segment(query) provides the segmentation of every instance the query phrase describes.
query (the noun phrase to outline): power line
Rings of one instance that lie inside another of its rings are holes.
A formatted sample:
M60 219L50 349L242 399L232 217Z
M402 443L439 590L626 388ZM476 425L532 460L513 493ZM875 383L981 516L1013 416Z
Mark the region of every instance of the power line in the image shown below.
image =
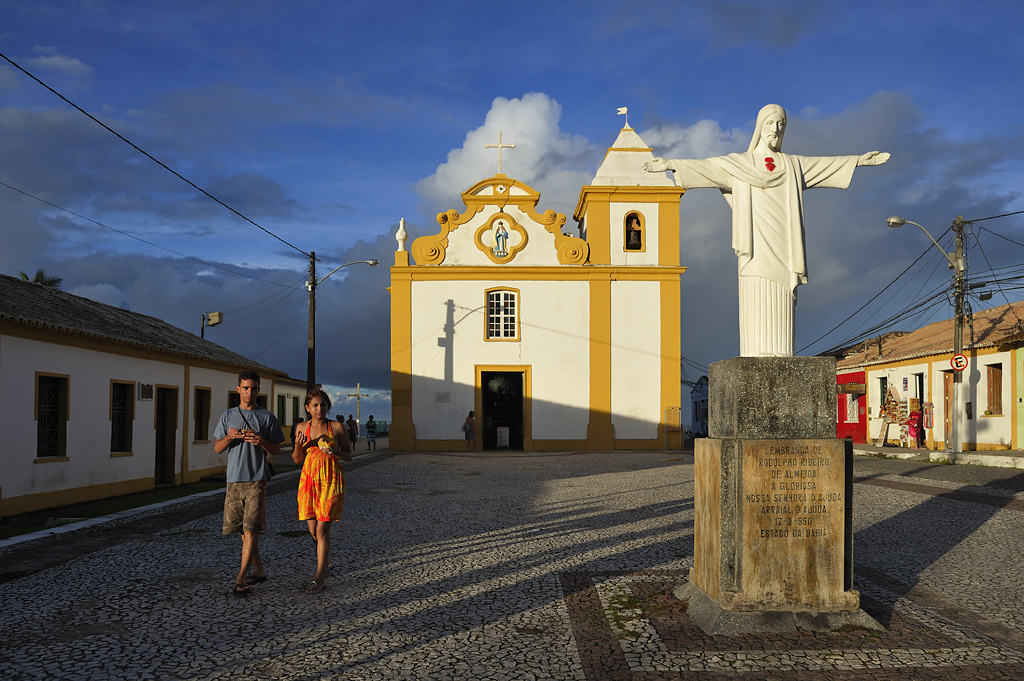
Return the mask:
M291 327L292 323L302 310L302 307L296 309L296 311L286 324L282 325L282 331L278 338L271 343L258 353L256 355L253 359L257 359L272 347L273 347L282 340Z
M194 257L154 243L121 230L117 229L91 218L87 217L1 181L0 185L34 200L71 215L127 237L173 254L229 273L265 283L288 288L294 288L298 285L290 286L258 278L248 274L232 270L226 267Z
M1000 283L995 277L995 273L989 260L981 244L980 238L977 238L977 244L978 248L981 253L993 276L993 282L1003 297L1011 312L1017 320L1018 324L1020 324L1021 320L1017 315L1013 308Z
M802 352L823 339L845 324L862 311L869 305L877 299L888 289L892 286L915 265L930 252L930 246L894 279L875 295L854 312L845 319L825 333L813 341L801 348L798 352ZM950 228L939 237L941 239ZM846 345L844 343L839 345Z
M681 356L682 363L686 364L699 371L705 373L709 370L707 366L699 363L684 356Z
M995 219L1007 217L1024 214L1024 211L1016 211L1013 212L982 218L971 219L966 221L968 223L973 223L982 221Z
M931 304L931 307L921 310L919 306L907 308L897 313L884 322L875 326L850 340L840 343L832 349L841 348L863 338L868 337L876 331L883 329L889 323L894 324L914 316L913 311L918 310L917 314L921 314L936 307L938 294L932 294L922 305ZM822 340L849 321L877 299L913 267L931 250L927 249L922 254L882 290L840 323L815 340L801 348L798 352L802 352ZM964 221L967 224L1024 214L1024 211L1017 211L996 215ZM987 231L994 235L1020 246L1024 245L979 225L978 229ZM975 236L978 246L988 263L987 257L980 245L980 239ZM995 272L989 262L989 267L993 274L994 283L998 286L998 281L995 276ZM952 228L952 226L941 234L937 240L941 240ZM1001 288L1001 292L1015 289Z
M0 53L1 57L17 69L35 81L69 105L152 161L160 166L201 193L267 234L300 253L308 257L308 253L278 236L252 220L168 166L99 120L2 53Z
M239 323L246 321L260 315L278 305L291 297L295 293L303 289L297 284L288 290L274 294L276 296L281 296L278 300L255 312L246 317L230 321L225 321L221 323L224 325ZM262 303L267 301L275 296L271 296L257 303ZM304 277L299 283L306 282ZM302 306L297 310L302 311ZM229 311L224 314L230 314ZM252 307L251 305L246 307Z
M983 226L979 226L978 229L989 232L989 233L994 235L1016 245L1024 247L1024 243L1017 242L1007 237L987 228Z

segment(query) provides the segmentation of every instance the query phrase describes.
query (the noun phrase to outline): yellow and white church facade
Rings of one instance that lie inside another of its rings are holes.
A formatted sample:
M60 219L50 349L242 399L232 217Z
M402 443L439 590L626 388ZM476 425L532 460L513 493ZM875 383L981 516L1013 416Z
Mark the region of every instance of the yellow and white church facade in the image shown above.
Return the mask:
M392 422L389 447L396 451L452 451L466 449L461 427L471 409L476 414L477 450L572 451L660 449L679 447L678 412L681 402L680 363L680 320L679 203L682 192L665 174L647 173L642 166L654 153L628 125L609 149L592 183L582 188L574 215L579 236L568 235L565 214L538 210L540 193L500 171L462 193L465 209L438 214L439 233L415 239L406 251L404 226L400 228L391 279Z

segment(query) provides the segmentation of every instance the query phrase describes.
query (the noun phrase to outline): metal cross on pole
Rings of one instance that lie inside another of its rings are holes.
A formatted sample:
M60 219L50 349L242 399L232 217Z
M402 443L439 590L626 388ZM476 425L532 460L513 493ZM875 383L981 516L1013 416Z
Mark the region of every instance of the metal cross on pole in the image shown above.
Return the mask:
M502 137L503 133L499 130L499 140L498 144L486 144L485 147L489 149L496 148L498 149L498 173L502 175L502 149L507 148L515 148L515 144L502 144Z
M362 394L360 388L360 383L357 382L357 387L355 393L349 393L348 396L357 398L357 411L356 418L357 424L361 423L360 402L361 397L369 397L369 394Z

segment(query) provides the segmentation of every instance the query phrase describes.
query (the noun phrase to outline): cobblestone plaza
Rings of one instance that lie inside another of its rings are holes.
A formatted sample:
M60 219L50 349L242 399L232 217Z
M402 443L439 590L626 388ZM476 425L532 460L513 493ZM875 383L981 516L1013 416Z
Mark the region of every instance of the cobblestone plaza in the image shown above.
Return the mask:
M333 533L333 570L322 594L303 593L315 566L312 540L296 517L295 473L275 478L268 501L268 529L259 546L270 578L245 598L231 594L241 543L220 533L222 495L214 494L143 513L159 530L142 532L130 517L105 524L121 532L108 546L53 560L54 566L0 583L0 679L470 679L478 680L829 679L1024 679L1024 584L1019 561L1024 552L1024 494L996 486L860 472L854 484L855 581L864 609L886 627L882 632L853 629L831 633L706 636L687 619L686 604L671 595L693 562L693 458L676 452L521 454L411 454L379 452L346 464L346 508ZM0 548L6 570L31 552L57 554L74 542L75 531Z

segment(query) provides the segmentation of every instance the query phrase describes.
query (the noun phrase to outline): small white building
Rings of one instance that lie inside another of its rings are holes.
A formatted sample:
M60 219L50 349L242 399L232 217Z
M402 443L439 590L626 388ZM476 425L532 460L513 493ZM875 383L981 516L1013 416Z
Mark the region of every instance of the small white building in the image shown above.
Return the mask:
M893 408L905 410L914 401L922 407L927 447L931 449L949 449L952 427L954 383L953 351L954 319L947 319L907 334L892 334L849 349L837 362L837 372L847 372L857 368L865 370L868 441L879 444L900 442L900 413ZM1024 443L1024 356L1020 353L1024 344L1024 301L975 312L972 322L964 331L963 343L967 366L962 375L961 390L961 446L963 451L1017 449Z
M701 376L694 385L691 391L691 430L694 436L703 437L708 436L708 410L709 406L708 399L709 395L708 390L708 384L709 380L707 376Z
M6 440L0 454L0 515L10 515L151 489L156 486L188 483L225 470L227 460L213 451L212 432L222 411L237 403L237 374L247 368L261 375L260 403L291 422L296 419L297 390L304 394L304 384L156 318L116 308L49 287L0 274L0 422L5 423Z
M477 183L461 194L465 207L438 214L439 233L416 239L407 252L401 232L392 273L392 400L391 449L410 451L464 449L461 426L470 411L475 411L479 449L560 450L658 449L679 447L678 412L680 405L680 276L686 268L679 266L679 200L682 193L664 174L648 174L641 166L654 155L631 128L623 128L591 184L582 188L575 214L580 237L566 232L566 215L538 210L539 192L501 173Z

